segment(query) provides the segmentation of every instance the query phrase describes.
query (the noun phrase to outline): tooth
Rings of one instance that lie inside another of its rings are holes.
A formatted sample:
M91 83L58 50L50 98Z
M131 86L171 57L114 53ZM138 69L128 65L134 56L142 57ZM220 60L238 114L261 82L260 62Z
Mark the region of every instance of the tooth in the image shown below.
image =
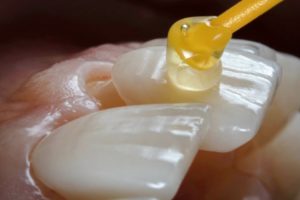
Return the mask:
M278 88L271 104L268 109L258 136L257 139L262 143L266 141L282 128L295 113L300 107L300 93L292 90L289 88L300 88L300 59L294 56L286 54L276 52L268 47L267 46L250 41L235 39L228 44L227 49L231 49L237 51L241 51L252 54L260 56L277 62L281 66L282 74L280 79L278 83ZM143 44L141 47L148 47L161 46L166 45L166 39L154 39Z
M208 130L209 107L198 104L180 104L162 105L132 106L112 109L95 113L75 120L59 128L42 141L33 151L31 161L34 173L43 183L67 199L87 199L92 200L97 199L162 199L167 200L173 198L196 153Z
M227 48L229 49L233 49L237 51L244 51L244 52L253 54L266 58L270 60L276 61L276 52L270 48L262 44L257 45L259 44L258 43L251 41L236 39L233 40L232 39Z
M283 199L294 199L300 187L300 171L299 173L300 165L299 153L300 149L299 145L300 137L300 113L294 114L294 116L283 130L276 134L274 134L272 140L268 141L268 144L257 149L250 154L245 156L241 158L237 165L239 169L258 176L266 182L272 187L276 189L273 190L285 196ZM253 166L254 162L258 166ZM270 178L272 181L270 184Z
M300 106L300 91L296 92L293 88L300 88L300 59L290 55L278 53L277 56L277 61L282 67L282 74L276 94L272 103L267 113L260 131L258 139L261 143L265 143L269 140L280 130L281 130L291 117L299 110Z
M154 39L147 42L146 42L139 47L142 48L151 47L158 46L166 46L167 44L167 43L166 39L162 38L157 38L159 39Z
M112 75L114 83L120 95L127 104L167 103L168 102L200 102L206 104L211 105L213 119L210 123L209 133L205 139L204 143L200 148L206 150L222 152L230 151L247 142L254 137L260 125L275 90L280 71L277 65L273 62L257 56L253 53L248 53L246 51L236 51L237 47L233 44L227 49L222 58L223 64L223 72L220 87L203 93L190 92L177 89L170 83L166 77L166 66L165 55L166 48L163 46L157 46L164 40L146 43L147 48L143 48L132 51L121 56L113 68ZM249 44L245 42L245 47L240 48L248 48ZM262 47L258 44L256 44L257 49Z

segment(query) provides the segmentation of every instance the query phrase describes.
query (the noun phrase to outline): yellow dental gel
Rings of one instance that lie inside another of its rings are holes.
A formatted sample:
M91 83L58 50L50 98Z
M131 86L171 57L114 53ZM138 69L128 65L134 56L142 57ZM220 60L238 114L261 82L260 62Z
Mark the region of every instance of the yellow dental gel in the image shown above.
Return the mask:
M194 91L204 91L213 87L219 83L221 75L222 69L220 61L221 56L233 33L241 28L279 3L284 0L243 0L238 3L223 13L218 17L196 17L186 18L178 21L171 26L168 35L167 60L168 66L168 75L172 83L177 87L185 90Z

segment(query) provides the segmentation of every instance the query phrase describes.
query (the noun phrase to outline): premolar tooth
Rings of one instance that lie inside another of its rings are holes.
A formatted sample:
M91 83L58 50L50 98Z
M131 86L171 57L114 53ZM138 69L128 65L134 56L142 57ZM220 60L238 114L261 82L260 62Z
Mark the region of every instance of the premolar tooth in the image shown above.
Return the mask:
M172 199L198 150L200 144L208 130L209 107L198 104L187 105L183 104L173 105L157 105L125 107L103 111L80 118L61 127L41 142L32 153L32 164L34 172L38 178L48 186L63 196L68 199L117 199L121 198L130 199Z
M168 80L166 73L166 50L165 46L156 46L163 41L156 41L148 43L150 47L138 49L121 56L113 68L112 75L114 84L123 99L129 104L161 103L178 102L200 102L212 106L212 119L209 132L201 149L222 152L230 151L240 146L253 138L260 125L266 110L274 93L279 75L279 70L277 65L273 62L243 51L238 51L229 47L222 57L223 65L223 72L220 87L201 93L184 91L174 87ZM245 45L249 44L246 41Z

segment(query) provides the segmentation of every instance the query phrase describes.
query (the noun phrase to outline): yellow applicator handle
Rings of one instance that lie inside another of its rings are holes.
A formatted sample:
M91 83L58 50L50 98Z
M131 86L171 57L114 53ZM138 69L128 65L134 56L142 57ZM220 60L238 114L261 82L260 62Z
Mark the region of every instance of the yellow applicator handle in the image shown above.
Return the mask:
M221 78L222 69L219 61L227 44L230 40L233 33L241 28L272 8L284 0L242 0L215 19L201 17L187 18L180 20L173 24L169 31L168 36L167 61L168 63L168 76L174 85L182 89L192 91L204 91L209 89L218 84Z
M221 25L229 29L230 29L231 33L233 33L249 23L272 8L284 0L243 0L238 3L220 15L216 19L212 20L211 24L214 25Z

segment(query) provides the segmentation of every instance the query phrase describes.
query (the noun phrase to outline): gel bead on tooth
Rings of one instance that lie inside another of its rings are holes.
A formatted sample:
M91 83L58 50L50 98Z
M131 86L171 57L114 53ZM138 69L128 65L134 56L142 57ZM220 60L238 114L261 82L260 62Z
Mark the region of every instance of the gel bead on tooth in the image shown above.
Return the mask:
M112 75L113 81L120 95L127 104L134 104L178 102L200 102L206 104L211 105L213 119L210 123L210 129L209 133L206 137L204 143L200 148L206 150L224 152L233 150L253 138L260 126L266 110L269 105L274 93L280 73L278 66L274 61L266 59L258 55L266 47L257 43L253 43L258 50L254 53L243 51L245 47L250 48L247 42L240 41L239 45L231 44L225 51L222 57L223 68L220 85L215 87L208 91L200 92L182 90L172 84L168 78L167 73L168 64L166 62L166 46L157 46L157 41L153 47L148 43L148 47L135 50L122 55L115 64L112 71Z
M211 88L219 83L222 69L221 64L219 60L223 52L226 45L231 38L231 34L224 26L210 26L210 17L193 17L191 18L186 18L178 21L171 27L168 34L167 51L168 75L173 84L182 89L194 91L203 91Z
M221 70L221 66L220 59L227 44L231 38L232 34L281 2L283 0L242 0L217 17L193 17L182 19L172 25L168 33L167 53L168 73L169 77L173 84L182 89L192 91L205 91L217 85L220 80Z
M171 105L155 105L133 106L118 108L102 111L79 118L55 130L54 133L45 138L33 151L31 161L34 173L43 183L67 199L76 200L123 199L140 199L147 200L158 199L171 200L174 196L197 152L208 130L208 123L210 115L208 106L197 104L173 104Z

